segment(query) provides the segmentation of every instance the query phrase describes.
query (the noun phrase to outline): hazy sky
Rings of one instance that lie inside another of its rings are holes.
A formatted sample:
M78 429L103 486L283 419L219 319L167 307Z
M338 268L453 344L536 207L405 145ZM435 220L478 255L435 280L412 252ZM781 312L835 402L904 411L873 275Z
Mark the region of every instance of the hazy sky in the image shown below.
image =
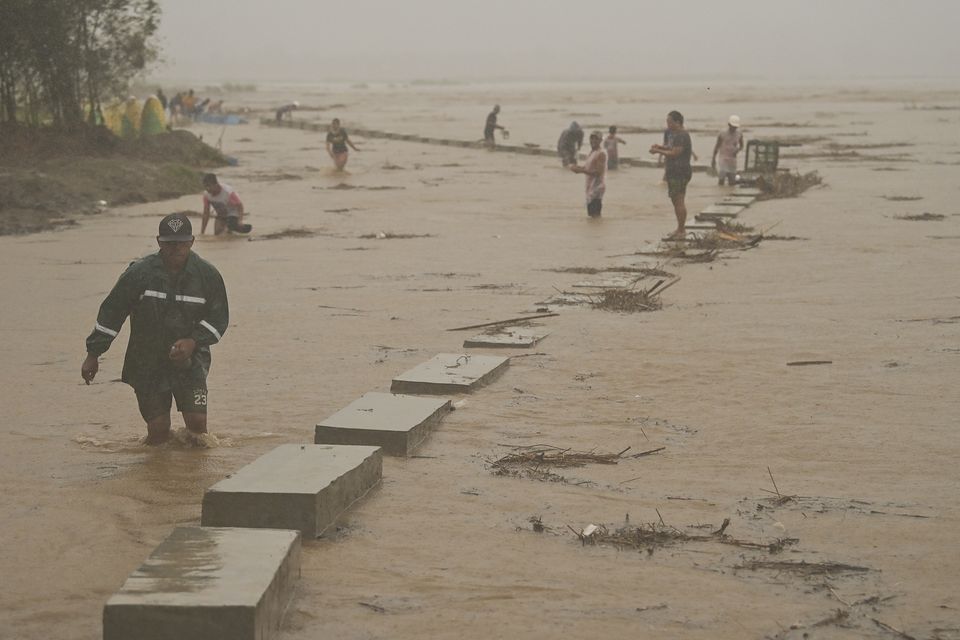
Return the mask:
M214 0L159 0L163 10L161 38L165 63L152 74L159 77L203 81L309 82L432 79L545 79L701 77L721 74L783 79L863 76L876 77L918 76L960 78L960 0L684 0L652 2L640 0L348 0L336 3L319 0L280 0L245 2Z

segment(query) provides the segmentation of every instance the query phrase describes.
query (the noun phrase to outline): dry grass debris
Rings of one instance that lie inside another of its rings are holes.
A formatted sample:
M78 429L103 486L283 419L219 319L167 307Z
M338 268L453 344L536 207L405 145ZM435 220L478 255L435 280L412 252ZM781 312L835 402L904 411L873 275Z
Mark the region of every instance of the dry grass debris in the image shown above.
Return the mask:
M760 176L756 182L757 187L763 192L758 196L758 200L781 198L796 197L811 187L822 184L822 178L816 170L803 174L796 172L778 172L770 176Z
M249 238L250 241L285 239L309 238L320 235L320 231L304 228L289 228L276 232L262 234Z
M717 226L717 230L726 234L734 234L738 235L751 233L754 231L754 227L730 220L719 219L716 224Z
M590 267L571 267L548 269L544 271L588 275L594 275L602 273L628 273L640 275L648 277L660 277L671 278L675 275L664 270L658 265L654 267L637 267L629 266L617 267L619 266L598 268Z
M619 452L575 451L569 448L561 448L546 444L539 444L529 446L515 447L512 452L497 459L487 461L494 475L525 478L542 481L578 484L590 484L590 481L572 481L552 471L557 468L575 468L593 464L615 465L624 459L645 457L663 450L663 447L627 456L630 446Z
M357 236L361 239L402 239L425 238L436 237L432 234L410 234L386 232L379 232L375 233L370 233Z
M836 562L775 561L765 560L753 560L734 567L738 569L753 570L763 569L781 572L788 572L804 576L827 575L842 573L865 573L872 570L868 567Z
M630 548L652 552L655 548L684 543L709 542L777 553L799 541L795 538L782 538L766 543L737 539L725 533L730 524L730 519L726 518L718 529L707 534L688 533L661 521L656 523L647 523L636 526L628 524L614 530L609 529L603 525L593 525L579 532L571 528L583 545L610 545L619 549Z
M589 294L588 296L590 306L596 309L619 312L640 312L658 310L663 307L658 295L642 289L616 288L614 289L606 289L597 294Z
M913 221L941 221L945 219L945 215L926 212L919 214L911 214L899 216L894 216L895 219Z

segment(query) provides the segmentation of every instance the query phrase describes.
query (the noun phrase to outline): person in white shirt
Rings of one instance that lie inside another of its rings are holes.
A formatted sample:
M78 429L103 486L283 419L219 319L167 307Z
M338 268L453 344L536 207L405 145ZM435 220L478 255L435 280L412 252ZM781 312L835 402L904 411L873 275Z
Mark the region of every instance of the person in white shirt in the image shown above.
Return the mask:
M744 146L742 133L740 129L740 118L736 115L731 115L728 121L728 127L719 133L712 156L711 167L717 170L719 185L724 185L725 179L731 187L736 184L737 165L737 156Z
M205 233L212 208L216 213L214 228L214 235L220 235L228 231L239 233L250 233L252 225L243 223L244 207L236 191L227 184L219 183L215 174L209 173L204 175L203 180L204 190L201 229L201 236Z

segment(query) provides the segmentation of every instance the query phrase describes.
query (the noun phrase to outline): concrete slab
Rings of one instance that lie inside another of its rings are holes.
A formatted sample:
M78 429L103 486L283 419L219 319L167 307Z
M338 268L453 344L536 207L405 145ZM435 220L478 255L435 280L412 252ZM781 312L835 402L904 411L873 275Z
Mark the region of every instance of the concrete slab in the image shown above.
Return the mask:
M463 346L466 348L529 348L534 346L549 334L534 333L529 331L515 330L509 330L504 332L493 334L480 334L472 337L464 341Z
M433 358L392 379L391 391L395 393L431 394L442 394L470 392L491 382L500 376L509 365L509 358L492 356L456 354L439 354Z
M684 226L685 231L711 231L716 229L716 225L715 221L690 221L688 220Z
M315 444L356 445L371 445L381 447L386 455L409 456L452 408L451 400L372 392L366 394L315 426Z
M288 444L279 446L206 491L203 500L201 522L202 526L218 526L289 529L299 530L306 538L319 537L347 509L381 481L382 471L382 456L379 448L370 446L307 445Z
M721 215L734 216L743 211L746 207L742 205L730 204L714 204L706 207L700 213L703 215Z
M762 193L760 189L748 187L735 187L729 195L738 196L758 196Z
M118 592L108 600L103 611L103 640L267 640L276 636L300 572L300 533L288 530L178 527L155 549L143 565L131 574Z
M754 196L746 196L732 195L725 197L716 204L729 205L733 205L748 206L757 200Z

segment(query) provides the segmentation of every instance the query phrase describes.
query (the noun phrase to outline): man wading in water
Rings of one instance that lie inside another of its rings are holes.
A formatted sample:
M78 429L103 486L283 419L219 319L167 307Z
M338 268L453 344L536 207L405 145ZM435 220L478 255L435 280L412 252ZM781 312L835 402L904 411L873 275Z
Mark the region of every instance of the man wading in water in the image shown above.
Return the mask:
M685 224L687 213L685 202L686 189L692 175L692 171L690 162L692 151L692 143L688 132L683 129L684 118L679 111L671 111L668 115L666 120L668 130L665 136L666 144L650 146L650 154L659 154L664 157L666 166L665 177L668 187L668 194L673 204L677 221L677 229L669 237L673 239L680 239L685 237Z
M190 434L195 436L207 433L207 375L211 362L210 347L221 339L228 326L228 304L223 280L216 268L191 251L194 241L190 220L184 214L170 214L161 220L157 239L160 251L130 264L101 305L94 329L86 341L87 355L80 372L88 385L92 382L99 369L98 357L108 350L128 315L131 320L131 329L121 379L134 388L140 412L147 425L146 444L157 445L169 439L171 426L170 409L174 399Z
M607 154L601 147L602 135L598 132L593 132L590 136L589 140L591 147L591 151L582 167L575 164L570 167L572 172L585 174L586 178L585 184L587 212L590 218L600 218L602 210L602 199L605 192L605 175L607 168Z

